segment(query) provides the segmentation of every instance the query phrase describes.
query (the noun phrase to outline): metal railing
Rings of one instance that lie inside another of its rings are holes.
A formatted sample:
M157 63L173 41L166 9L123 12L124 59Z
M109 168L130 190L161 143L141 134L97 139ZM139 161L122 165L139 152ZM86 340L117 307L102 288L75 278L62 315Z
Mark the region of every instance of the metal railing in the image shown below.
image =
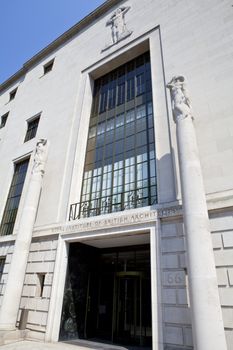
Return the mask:
M155 204L156 200L154 198L152 203L150 196L143 196L143 189L135 190L118 194L115 194L108 196L72 204L71 204L70 208L69 217L69 221L101 215L137 208Z

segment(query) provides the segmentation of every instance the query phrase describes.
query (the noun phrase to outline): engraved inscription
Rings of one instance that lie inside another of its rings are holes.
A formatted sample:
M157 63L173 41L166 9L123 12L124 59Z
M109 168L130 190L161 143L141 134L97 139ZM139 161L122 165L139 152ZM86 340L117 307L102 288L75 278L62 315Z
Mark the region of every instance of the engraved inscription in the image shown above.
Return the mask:
M182 271L179 271L175 272L164 272L163 277L163 284L166 286L185 286L185 273Z
M172 216L181 215L182 211L182 207L180 206L175 206L177 207L172 207L164 209L162 209L158 210L158 217L161 218L168 217Z
M98 220L85 220L85 222L80 222L79 224L71 225L57 226L59 227L52 228L52 232L55 233L64 233L81 232L85 231L96 230L111 227L124 226L132 224L147 222L155 221L157 217L157 211L152 211L150 212L136 213L136 214L113 217L108 219Z

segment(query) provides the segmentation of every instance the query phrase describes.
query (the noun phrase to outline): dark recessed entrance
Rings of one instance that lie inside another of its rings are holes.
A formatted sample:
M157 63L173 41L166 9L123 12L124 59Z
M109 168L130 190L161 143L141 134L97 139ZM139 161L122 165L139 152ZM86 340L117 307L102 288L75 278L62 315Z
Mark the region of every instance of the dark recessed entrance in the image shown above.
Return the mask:
M146 347L151 346L152 339L151 320L151 292L150 269L150 251L148 245L105 249L99 249L78 243L70 244L69 259L63 305L60 334L60 340L85 339L96 341L100 341L128 346Z

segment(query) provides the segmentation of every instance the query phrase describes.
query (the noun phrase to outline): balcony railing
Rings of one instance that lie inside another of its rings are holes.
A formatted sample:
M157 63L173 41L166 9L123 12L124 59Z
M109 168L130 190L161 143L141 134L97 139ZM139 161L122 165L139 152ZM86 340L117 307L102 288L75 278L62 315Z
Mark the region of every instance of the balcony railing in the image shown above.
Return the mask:
M150 196L148 196L148 189L141 189L122 193L100 198L90 200L72 204L70 207L69 219L70 221L85 218L117 212L146 206L156 204L156 199L151 200ZM147 191L147 196L143 195Z

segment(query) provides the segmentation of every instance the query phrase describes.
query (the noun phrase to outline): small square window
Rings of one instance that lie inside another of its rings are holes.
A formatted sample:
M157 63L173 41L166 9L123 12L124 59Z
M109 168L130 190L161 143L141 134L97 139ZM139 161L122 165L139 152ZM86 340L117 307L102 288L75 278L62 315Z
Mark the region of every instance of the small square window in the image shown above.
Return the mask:
M48 73L52 70L54 63L54 58L53 60L48 62L48 63L44 65L44 75Z
M0 123L0 128L3 128L6 124L9 113L8 111L6 114L5 112L5 114L1 116Z
M37 278L36 295L34 296L42 298L43 297L43 293L45 281L45 278L46 274L44 273L37 273Z
M29 121L28 120L28 125L26 134L24 142L26 142L34 138L36 135L37 130L40 118L40 115L38 116L33 119Z
M9 101L11 101L15 98L17 91L18 88L16 88L10 92L9 95Z

